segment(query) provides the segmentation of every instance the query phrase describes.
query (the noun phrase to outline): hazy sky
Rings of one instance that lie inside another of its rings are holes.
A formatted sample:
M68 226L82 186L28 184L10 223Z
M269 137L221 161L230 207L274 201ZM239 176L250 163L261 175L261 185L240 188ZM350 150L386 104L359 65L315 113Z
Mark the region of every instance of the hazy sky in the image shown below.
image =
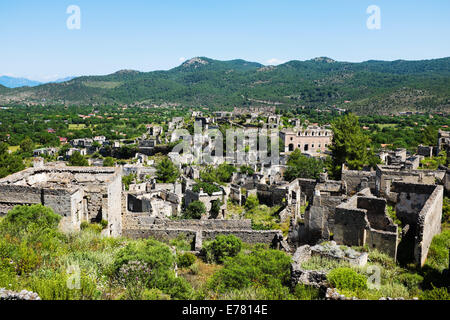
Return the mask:
M132 69L146 71L169 69L180 64L183 59L202 56L223 60L240 58L265 64L276 64L291 60L305 60L320 56L327 56L340 61L391 60L401 59L412 60L435 58L450 56L450 0L298 0L294 1L272 0L109 0L0 0L0 75L20 76L43 81L75 75L109 74L122 69ZM381 30L369 30L365 24L370 15L365 10L371 5L377 5L381 10ZM70 5L77 5L81 10L81 30L68 30L66 23L70 15L65 12Z

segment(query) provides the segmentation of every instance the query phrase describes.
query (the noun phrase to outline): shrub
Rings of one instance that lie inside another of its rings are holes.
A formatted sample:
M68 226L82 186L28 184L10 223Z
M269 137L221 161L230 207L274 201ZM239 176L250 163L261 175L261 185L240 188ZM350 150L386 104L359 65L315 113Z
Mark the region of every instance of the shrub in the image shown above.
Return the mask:
M223 263L227 257L233 257L237 255L241 251L242 247L242 241L234 235L218 235L214 241L205 243L202 250L207 262L212 262Z
M182 268L187 268L194 264L196 258L194 254L188 252L177 256L177 265Z
M200 182L194 185L193 184L192 190L197 193L199 193L201 189L206 193L211 196L213 193L221 191L220 187L219 187L212 183L204 182Z
M421 275L417 274L407 273L403 273L405 274L401 274L398 278L399 282L401 283L408 288L408 290L412 291L413 290L417 290L419 286L423 281L424 278Z
M150 287L159 289L163 292L169 295L173 299L182 300L186 300L191 298L193 294L192 288L188 282L182 277L176 277L174 271L157 271L150 281Z
M206 213L206 208L202 201L192 201L188 206L185 213L185 217L189 219L201 219L202 215Z
M212 217L217 218L218 214L219 215L222 204L221 200L217 199L219 200L216 200L212 201L211 209L210 213Z
M250 195L246 200L245 207L247 210L251 210L259 206L259 201L256 195Z
M57 229L61 217L54 213L52 209L39 205L33 205L31 206L17 206L10 210L1 222L0 228L3 233L9 233L13 235L23 234L25 232L29 229L33 229L35 231L44 232L48 229Z
M139 300L142 298L142 294L144 290L148 285L151 278L151 270L147 264L139 261L128 261L128 263L122 265L119 271L117 278L118 282L127 289L126 297L130 300Z
M28 286L30 290L37 293L42 300L93 300L99 298L100 292L97 290L95 282L83 272L80 274L79 283L79 290L74 286L72 290L68 285L70 283L76 284L76 282L72 282L72 279L65 273L55 273L53 272L50 277L46 277L34 276L30 278L30 282Z
M142 300L154 300L152 301L159 300L170 300L170 296L162 292L161 290L157 289L145 289L142 294Z
M117 275L121 267L131 261L139 261L145 263L153 270L172 270L175 262L175 257L168 246L155 240L148 239L146 240L136 241L128 244L117 253L113 265L113 270Z
M218 271L212 276L208 282L208 288L216 292L223 293L229 292L233 290L239 290L252 287L255 288L263 288L267 289L266 296L270 296L275 299L279 298L284 299L289 285L291 259L286 253L276 250L256 248L250 252L241 252L236 257L226 260L223 268Z
M101 224L93 223L89 223L85 221L83 221L80 225L80 229L84 231L90 231L96 233L101 233L104 228L103 227Z
M444 287L440 288L438 288L434 287L433 289L424 291L420 296L421 301L422 300L450 300L450 294L448 293L448 289Z
M310 286L305 285L297 284L294 289L294 297L300 300L316 300L320 299L320 290L317 288Z
M352 269L344 267L345 268L338 268L333 270L328 274L327 279L332 286L340 290L344 290L355 291L367 289L367 281L366 277L358 273Z
M121 267L127 264L131 261L138 261L146 265L146 267L151 269L152 271L146 285L147 288L156 288L176 299L189 299L192 294L192 289L189 284L183 279L175 276L174 268L175 262L175 257L171 250L167 245L151 239L135 241L128 244L124 248L120 249L116 256L110 272L111 276L116 279L120 277L121 273Z
M369 253L368 260L372 263L376 263L386 268L392 268L396 266L396 263L394 259L385 253L383 253L377 250L371 250Z
M189 268L190 273L194 275L198 275L200 270L198 263L193 263L195 264L192 264Z
M190 242L186 239L186 235L184 234L179 234L177 237L177 238L170 240L169 243L170 245L176 247L177 250L188 251L190 251L192 248L192 243L188 243Z

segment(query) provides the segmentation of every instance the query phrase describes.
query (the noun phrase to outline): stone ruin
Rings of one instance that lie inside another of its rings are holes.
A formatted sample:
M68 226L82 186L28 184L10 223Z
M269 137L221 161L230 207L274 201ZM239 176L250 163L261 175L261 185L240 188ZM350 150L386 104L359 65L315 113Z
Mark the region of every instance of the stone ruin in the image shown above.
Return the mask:
M302 205L309 204L304 214L292 224L289 231L288 242L293 250L302 245L308 244L312 245L325 241L333 240L340 245L357 246L365 246L382 251L402 262L413 262L419 265L423 265L425 261L432 238L440 232L444 186L437 184L446 184L447 170L405 170L398 166L391 166L379 165L376 171L355 171L343 170L342 181L331 181L322 176L319 180L298 179L301 191L300 200ZM387 204L395 207L396 215L401 224L397 226L387 214ZM402 228L401 234L398 227Z
M252 225L251 220L219 220L215 219L201 220L173 220L150 217L146 214L140 214L128 213L124 218L124 226L123 235L132 239L153 238L163 241L167 241L178 238L182 234L192 245L192 251L200 251L203 241L209 240L213 240L219 235L234 235L239 238L244 242L253 244L262 243L275 248L279 248L283 238L280 230L268 230L261 231L252 229Z
M121 205L122 176L120 168L67 167L63 166L43 166L42 161L37 161L38 166L14 174L0 180L0 215L4 215L16 205L26 205L41 204L51 208L58 214L62 216L60 227L63 231L75 231L80 229L81 222L99 222L103 220L108 221L108 225L104 233L113 236L121 236L122 228Z
M336 208L334 223L334 234L333 239L339 244L354 246L367 246L372 249L378 249L395 258L397 253L398 227L386 213L386 206L387 204L385 199L374 197L368 188L348 199L338 206Z

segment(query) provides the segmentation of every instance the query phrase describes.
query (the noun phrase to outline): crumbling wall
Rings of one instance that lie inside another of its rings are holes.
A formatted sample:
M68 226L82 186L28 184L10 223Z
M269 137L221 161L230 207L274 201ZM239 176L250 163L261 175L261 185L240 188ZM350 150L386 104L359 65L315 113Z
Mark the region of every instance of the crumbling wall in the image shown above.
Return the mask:
M398 228L386 214L386 199L372 197L368 188L367 188L340 205L336 208L334 230L334 239L337 243L352 246L368 246L373 249L377 249L388 254L396 259L397 250Z
M308 243L314 243L321 240L329 240L334 228L335 214L335 209L342 201L342 196L337 196L318 195L314 196L312 204L305 213L304 222L307 235L302 238L307 239Z
M107 214L105 218L108 222L108 229L109 235L114 236L120 236L122 232L122 205L121 201L122 183L122 177L120 173L119 174L115 174L111 182L108 186L107 191L107 209L104 211L107 211Z
M367 218L364 210L339 207L337 207L335 214L334 235L333 239L340 244L344 244L350 246L364 246L365 242L366 234L366 228L368 224Z
M6 215L8 211L12 209L15 205L21 205L42 204L42 189L25 186L9 185L2 185L0 188L0 215Z
M370 188L370 190L375 191L376 187L376 171L368 171L346 170L342 170L342 181L346 184L347 190L347 194L352 195L361 190L366 188Z
M443 186L428 185L401 183L394 183L394 190L398 195L398 200L396 207L397 217L401 220L403 225L409 225L409 235L408 240L415 243L404 247L408 249L412 247L410 251L405 253L405 259L414 259L415 263L422 266L425 263L430 245L433 237L441 232L441 227L443 196L444 190Z

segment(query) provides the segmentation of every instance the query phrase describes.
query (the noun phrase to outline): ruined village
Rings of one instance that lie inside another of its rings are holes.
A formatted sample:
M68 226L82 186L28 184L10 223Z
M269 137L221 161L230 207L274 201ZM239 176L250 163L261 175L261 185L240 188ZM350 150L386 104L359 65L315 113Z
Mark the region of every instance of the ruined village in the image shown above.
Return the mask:
M415 154L403 149L384 149L376 155L379 159L377 166L352 170L344 163L341 169L341 180L333 180L324 168L316 178L285 178L290 155L296 151L309 158L324 159L331 155L330 147L333 143L333 131L330 125L321 126L290 118L290 128L284 128L274 107L217 112L205 117L201 111L192 111L191 120L205 130L218 128L219 123L228 123L231 128L243 130L243 145L251 144L249 133L274 132L283 146L274 163L274 157L263 157L259 152L245 151L240 159L236 156L217 157L213 154L208 164L197 162L193 153L180 153L160 148L160 144L171 144L174 148L180 140L189 151L194 149L195 138L187 141L180 132L188 132L185 119L181 117L172 118L168 123L166 132L161 124L147 125L147 132L134 142L139 147L132 163L105 167L102 159L89 158L89 166L71 166L66 162L75 152L87 158L107 145L110 151L120 147L121 141L108 141L105 137L85 138L66 141L71 146L55 161L44 160L43 156L58 155L58 148L43 148L34 150L32 166L0 180L0 215L5 216L16 206L41 204L51 209L60 216L59 229L66 233L77 232L88 224L104 223L101 235L105 237L135 239L154 239L167 244L183 237L191 247L185 251L201 257L203 245L221 236L234 236L249 245L262 244L269 248L285 252L291 259L290 286L303 285L318 288L326 299L357 299L338 292L327 280L328 270L304 269L303 265L312 259L321 258L348 263L353 266L364 267L368 262L369 252L374 250L386 255L399 264L413 264L419 269L425 264L434 237L441 233L444 196L450 193L450 169L444 165L432 170L421 168L421 160L436 157L443 151L450 153L450 132L440 130L435 145L419 145ZM269 210L277 228L261 228L246 212L250 211L249 203L255 201ZM158 182L157 163L154 159L155 153L171 161L179 172L174 182ZM220 183L202 181L202 173L207 169L213 172L223 164L234 168L228 182ZM192 203L201 203L202 210L199 217L187 218L186 211ZM202 133L201 149L213 144L211 138ZM254 126L255 119L265 117L262 125ZM247 118L244 124L235 122L237 116ZM132 177L124 184L123 177Z

